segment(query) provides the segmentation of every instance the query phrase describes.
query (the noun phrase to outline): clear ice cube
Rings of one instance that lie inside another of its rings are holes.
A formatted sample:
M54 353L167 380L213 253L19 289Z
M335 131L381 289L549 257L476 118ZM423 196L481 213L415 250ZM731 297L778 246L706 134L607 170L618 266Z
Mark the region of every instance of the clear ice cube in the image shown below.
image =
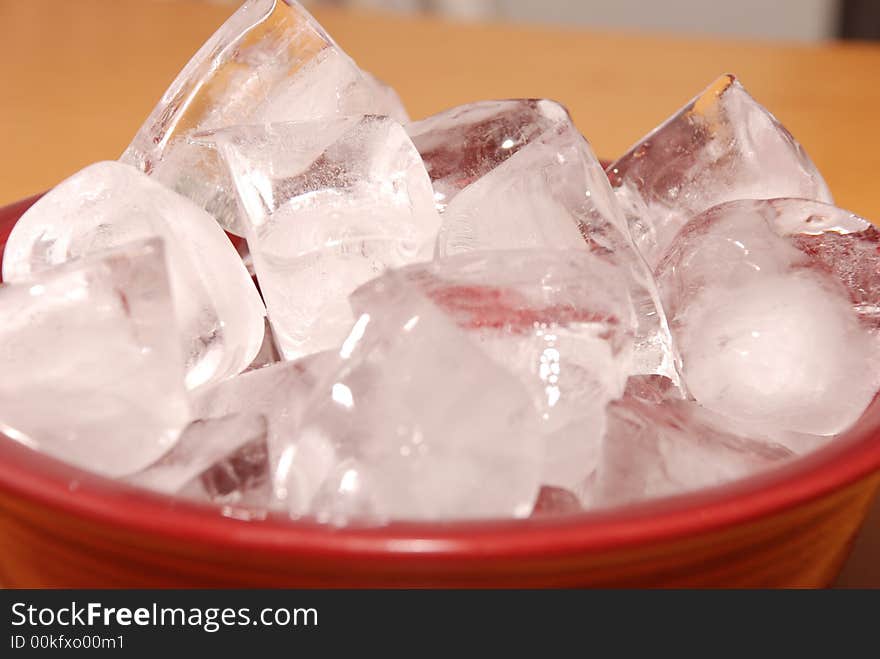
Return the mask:
M226 228L238 234L243 231L228 174L213 150L188 139L196 132L237 125L309 120L356 114L389 115L405 123L407 115L395 93L373 77L360 70L304 8L294 0L249 0L207 41L175 79L123 155L122 161L133 165L190 198L211 213Z
M279 349L287 360L339 346L354 320L346 298L355 288L389 268L431 258L440 221L433 204L431 186L420 157L401 125L386 117L349 117L325 121L236 128L203 135L202 139L215 141L228 162L247 220L247 239Z
M659 261L681 227L694 216L715 205L731 200L795 197L831 202L831 194L822 177L803 149L773 115L753 99L734 76L726 75L719 78L678 112L646 136L607 169L617 196L624 210L636 245L653 268Z
M247 519L265 517L269 510L272 499L271 463L267 444L264 438L250 441L232 454L216 463L200 475L198 482L206 498L213 503L223 505L225 514ZM194 491L188 495L193 497Z
M585 250L533 250L474 252L391 271L354 292L351 305L357 313L370 314L382 309L384 298L426 295L442 314L461 328L484 353L523 382L531 397L534 411L545 445L541 483L571 489L593 470L603 432L606 403L621 396L633 366L633 336L638 326L628 273L611 254L595 254Z
M778 428L770 428L760 422L751 422L742 418L730 418L697 406L690 408L690 413L702 420L708 425L717 428L723 428L726 432L743 437L757 438L769 443L781 445L795 454L803 454L821 447L829 442L832 437L797 432ZM637 400L644 403L661 404L685 400L680 389L668 378L654 375L644 376L629 377L624 394L624 398Z
M192 388L206 383L218 381L242 371L255 357L263 340L265 310L261 299L236 250L214 220L202 209L129 166L114 162L101 162L89 166L58 185L29 209L14 226L5 247L2 268L4 281L23 282L54 266L133 241L156 236L162 238L181 343L186 355L188 386Z
M647 499L668 496L702 488L715 486L752 475L773 467L794 456L788 449L771 441L737 436L727 431L721 418L713 415L691 401L670 399L660 403L641 400L629 396L608 406L608 430L602 445L602 453L595 478L585 499L590 507L609 507Z
M345 523L353 516L369 520L519 517L529 516L539 491L542 451L529 396L520 381L488 357L426 297L411 288L390 290L359 318L339 352L339 368L318 387L308 406L298 434L297 447L303 449L290 455L291 494L303 493L295 479L305 474L312 500L291 499L291 514L309 512L330 523Z
M274 494L277 501L288 500L286 464L290 461L289 452L298 450L305 451L304 446L294 447L297 426L313 389L329 369L335 368L337 360L336 352L324 352L315 354L294 362L280 362L247 372L216 385L202 388L193 392L193 408L196 418L213 419L238 414L259 414L266 418L268 426L267 436L270 467Z
M171 447L189 418L189 406L184 383L184 361L174 326L175 322L161 239L143 240L34 274L30 281L0 286L0 424L5 434L33 448L81 467L112 477L131 474L154 461Z
M880 386L880 337L876 321L878 287L872 283L880 269L877 230L866 221L833 206L800 199L748 200L729 202L710 209L686 225L655 272L681 359L686 387L700 404L728 417L777 429L812 435L836 435L858 420Z
M409 125L407 129L423 158L435 189L435 197L443 212L443 227L438 244L438 257L481 249L551 248L576 248L596 240L598 249L617 248L623 236L613 234L625 231L625 224L603 171L587 143L574 126L565 108L550 100L509 100L480 102L459 107Z
M567 111L554 101L534 99L514 99L497 101L482 101L455 107L407 125L407 130L423 159L434 188L438 209L442 212L458 193L490 172L519 151L550 131L558 130L570 122Z
M229 481L223 482L223 476L236 472L230 465L234 462L249 458L261 451L266 454L267 423L265 418L256 414L234 414L222 418L198 420L192 423L182 432L178 441L165 455L145 469L127 478L127 482L166 494L177 494L193 481L205 476L214 491L224 490L227 496L236 491L243 496L249 487L235 488ZM262 466L262 475L255 473L248 474L248 485L269 485L268 458Z
M441 257L477 250L536 248L588 250L597 253L612 253L632 274L624 277L637 279L639 328L636 335L637 372L661 374L679 383L669 332L650 271L633 246L625 219L604 173L587 142L576 129L564 107L550 100L485 101L458 107L407 127L425 162L444 216L436 254Z

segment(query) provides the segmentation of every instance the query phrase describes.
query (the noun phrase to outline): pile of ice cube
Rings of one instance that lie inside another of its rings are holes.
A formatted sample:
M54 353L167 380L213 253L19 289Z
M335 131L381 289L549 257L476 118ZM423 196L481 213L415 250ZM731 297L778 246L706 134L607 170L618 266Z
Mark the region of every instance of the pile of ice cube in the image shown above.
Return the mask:
M723 76L604 171L562 105L549 100L484 101L411 122L395 93L357 66L295 1L250 0L227 22L182 71L119 161L93 164L57 186L20 218L5 247L0 307L0 426L8 437L78 466L163 492L221 504L227 514L258 518L272 511L334 523L510 517L611 506L718 484L755 473L821 446L856 422L880 386L880 234L867 221L834 206L827 185L797 142L732 76ZM237 250L223 230L245 237Z

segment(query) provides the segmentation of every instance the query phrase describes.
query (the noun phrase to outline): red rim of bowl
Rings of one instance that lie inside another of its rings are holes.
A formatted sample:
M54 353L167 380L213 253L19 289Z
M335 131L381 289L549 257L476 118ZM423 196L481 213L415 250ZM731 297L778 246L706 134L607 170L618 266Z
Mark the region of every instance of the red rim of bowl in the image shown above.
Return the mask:
M435 523L393 522L383 526L340 528L277 516L261 520L244 521L222 516L217 508L155 494L85 472L37 453L10 440L0 444L0 489L93 523L112 525L123 530L191 543L206 542L217 547L326 557L330 555L384 556L402 554L506 557L593 552L646 545L745 523L815 499L851 484L880 468L880 401L875 401L857 428L824 448L777 469L727 485L619 508L521 520L497 520Z
M281 515L246 521L223 516L217 508L148 492L84 471L38 453L3 435L0 444L0 490L97 524L111 525L121 530L189 543L206 543L222 548L319 557L416 555L494 558L596 552L653 544L745 523L816 499L854 483L880 469L880 395L848 432L816 451L767 472L721 486L612 509L516 520L429 522L396 522L374 527L335 527L304 520L291 520ZM21 214L36 198L31 198L0 210L0 215Z

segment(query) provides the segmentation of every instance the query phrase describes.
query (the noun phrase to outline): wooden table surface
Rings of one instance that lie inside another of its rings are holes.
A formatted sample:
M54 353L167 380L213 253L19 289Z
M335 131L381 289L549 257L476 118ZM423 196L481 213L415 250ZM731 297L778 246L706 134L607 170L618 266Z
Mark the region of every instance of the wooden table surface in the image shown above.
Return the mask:
M315 15L359 64L395 86L415 119L463 102L487 98L546 97L564 102L600 157L614 158L723 72L731 72L791 130L823 172L839 205L880 222L880 46L865 44L802 45L591 32L582 30L490 25L460 25L429 18L406 18L323 9ZM0 43L8 54L0 60L0 205L47 188L92 161L117 158L178 70L235 7L198 0L0 0ZM840 581L844 584L880 584L880 513L877 509Z

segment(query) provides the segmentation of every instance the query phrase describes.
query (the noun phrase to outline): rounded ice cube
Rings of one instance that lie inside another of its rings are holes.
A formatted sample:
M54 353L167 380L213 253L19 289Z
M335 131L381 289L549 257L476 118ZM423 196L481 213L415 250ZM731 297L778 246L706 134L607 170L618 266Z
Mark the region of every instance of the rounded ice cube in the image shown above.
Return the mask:
M114 162L100 162L87 167L55 187L24 214L12 230L5 248L2 270L4 281L26 281L41 271L101 250L117 247L132 241L158 236L164 239L168 271L176 314L187 366L187 384L189 388L222 380L245 369L259 351L263 339L265 310L259 294L233 245L211 216L196 205L129 166Z
M848 212L823 203L798 199L778 199L761 201L743 200L718 205L692 220L681 231L655 272L671 327L681 358L685 382L691 394L704 406L732 418L753 421L772 428L816 435L832 435L842 432L859 418L880 386L877 311L880 307L878 232L870 223Z

